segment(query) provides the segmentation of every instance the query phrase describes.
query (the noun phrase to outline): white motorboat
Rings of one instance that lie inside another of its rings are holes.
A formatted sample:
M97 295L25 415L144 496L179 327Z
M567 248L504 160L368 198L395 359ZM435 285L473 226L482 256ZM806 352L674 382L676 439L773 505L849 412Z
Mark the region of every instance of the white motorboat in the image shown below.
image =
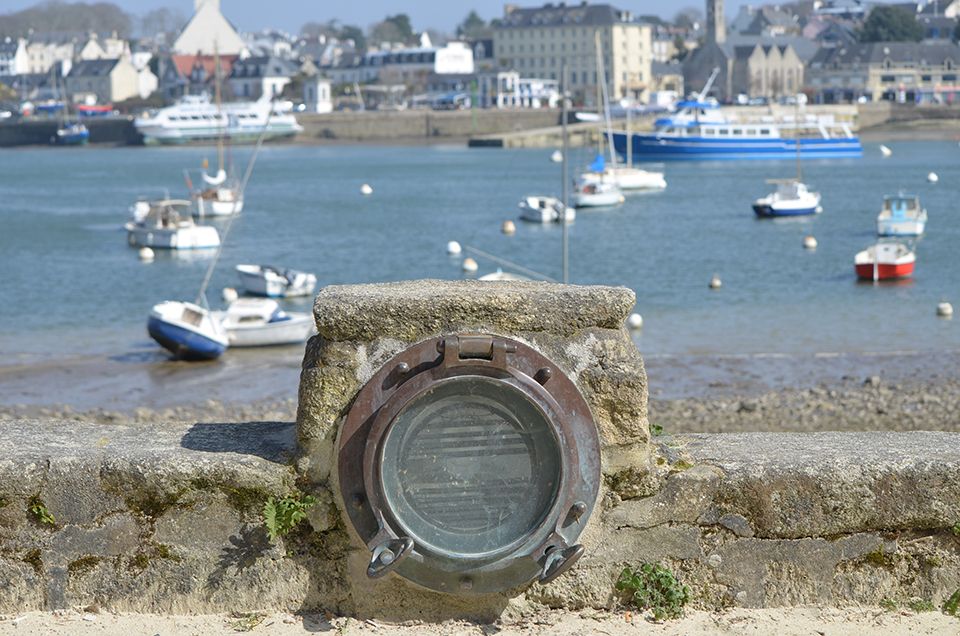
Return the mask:
M555 197L547 196L527 196L522 199L519 204L521 220L539 223L559 222L563 220L570 222L575 219L575 208L566 208L561 200Z
M187 360L208 360L218 358L228 347L228 336L221 324L220 320L214 318L210 311L194 303L175 301L166 301L153 306L148 319L148 334L177 358Z
M201 218L208 216L221 217L240 213L243 209L244 201L240 189L239 180L227 178L225 171L221 169L216 176L212 177L205 173L201 174L208 187L194 192L193 197L195 202L194 215Z
M635 190L661 190L666 188L667 184L663 172L652 171L636 168L621 166L607 166L602 172L586 171L581 176L581 180L587 183L605 181L615 183L622 191Z
M284 345L302 343L313 333L314 325L312 314L304 312L284 312L275 300L260 298L241 298L231 303L225 311L211 312L214 318L226 333L230 347L251 347Z
M757 199L752 206L757 216L764 217L773 217L811 215L820 212L820 193L810 192L805 184L796 179L777 179L768 181L768 183L777 185L777 190L767 196Z
M317 282L316 275L291 269L281 268L265 265L240 264L235 268L240 278L242 287L247 294L270 297L286 297L307 296L312 294Z
M877 234L881 236L919 236L924 233L927 216L927 211L921 207L918 196L900 193L896 196L885 196L883 208L877 218Z
M128 243L135 247L148 247L156 249L197 249L214 248L220 245L220 238L216 227L197 225L188 212L192 202L184 200L164 199L157 201L138 201L133 208L133 219L124 225L128 233Z
M625 199L620 189L613 183L605 181L588 182L581 180L577 182L572 198L573 204L576 208L593 207L607 207L622 204Z

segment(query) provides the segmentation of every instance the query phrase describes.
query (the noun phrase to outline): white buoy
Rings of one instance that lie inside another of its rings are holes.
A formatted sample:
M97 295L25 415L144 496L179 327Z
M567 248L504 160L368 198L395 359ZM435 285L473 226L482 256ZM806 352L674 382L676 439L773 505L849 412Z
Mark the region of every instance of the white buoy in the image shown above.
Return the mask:
M819 205L815 208L815 213L819 214L823 212L823 207Z
M458 255L462 253L462 248L458 241L449 241L447 245L447 254L453 256Z
M239 295L236 289L231 287L226 287L222 289L221 295L224 302L228 304L232 303L238 299Z
M501 229L502 233L509 236L514 235L516 231L515 223L511 220L507 220L502 223Z
M146 262L153 262L155 255L154 250L149 247L143 247L138 251L138 255L141 261Z
M930 183L937 183L939 179L938 175L934 172L930 172L927 176L927 181Z
M810 235L803 238L803 246L805 249L812 250L816 249L818 245L818 241L814 236Z
M941 301L937 306L937 316L941 317L948 318L952 317L953 313L953 308L951 303L945 301Z
M373 193L373 189L369 184L365 183L361 186L360 190L361 194L365 196L369 196Z
M880 144L879 148L881 153L883 157L890 157L892 154L892 150L888 147L885 145Z
M469 273L475 273L478 269L478 265L476 261L472 258L469 257L463 260L462 267L463 271Z
M636 330L641 329L643 325L643 319L641 315L637 313L631 313L627 320L628 328Z
M560 150L556 150L552 153L550 158L552 162L557 163L561 163L563 160L563 155Z
M714 274L709 283L709 289L718 289L722 287L722 281L718 275Z

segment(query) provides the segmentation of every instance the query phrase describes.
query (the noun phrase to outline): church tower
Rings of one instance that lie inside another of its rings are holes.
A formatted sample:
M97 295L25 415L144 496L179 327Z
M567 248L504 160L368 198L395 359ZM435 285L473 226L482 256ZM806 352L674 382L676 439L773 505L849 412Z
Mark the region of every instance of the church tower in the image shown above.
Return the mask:
M707 0L707 14L706 18L707 24L707 42L721 44L725 42L726 38L726 27L723 6L723 0Z

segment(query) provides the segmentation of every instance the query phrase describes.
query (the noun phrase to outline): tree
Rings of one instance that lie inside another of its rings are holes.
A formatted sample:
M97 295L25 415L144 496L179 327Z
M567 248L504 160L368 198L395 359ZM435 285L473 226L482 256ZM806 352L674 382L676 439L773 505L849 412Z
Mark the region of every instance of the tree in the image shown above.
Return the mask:
M458 37L473 39L482 37L488 33L488 24L472 9L464 20L457 26L456 33Z
M344 25L337 34L337 36L340 41L351 40L353 41L356 49L361 52L365 51L367 46L367 39L363 31L360 27L353 25Z
M143 15L140 19L140 34L144 36L155 36L161 34L174 34L179 32L186 23L186 19L181 11L164 7L152 10Z
M693 7L689 7L679 10L674 17L673 22L676 26L686 29L693 29L695 26L704 22L704 17L702 12L700 9Z
M859 35L860 42L919 41L923 39L923 29L916 19L914 12L904 7L893 5L878 5L870 13Z
M43 32L86 33L90 32L105 33L117 32L119 37L129 37L132 31L133 19L116 5L108 2L99 2L88 4L83 2L69 3L53 0L14 13L0 14L0 37L25 37L32 31Z
M389 16L382 21L376 24L371 30L369 35L371 40L377 43L390 42L398 42L408 44L415 43L416 38L411 25L410 20L407 14L396 14L398 15Z

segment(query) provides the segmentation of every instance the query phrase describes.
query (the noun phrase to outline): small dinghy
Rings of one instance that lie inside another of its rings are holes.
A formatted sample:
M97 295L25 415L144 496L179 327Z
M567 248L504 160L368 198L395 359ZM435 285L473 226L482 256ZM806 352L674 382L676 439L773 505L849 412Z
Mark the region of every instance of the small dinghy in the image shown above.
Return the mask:
M913 275L916 259L915 252L904 243L896 241L882 241L856 254L855 259L855 267L857 275L860 279L876 281L902 279Z
M284 312L275 300L265 299L241 298L231 303L225 311L212 312L212 315L226 334L231 347L253 347L295 344L304 342L313 332L314 326L312 315L304 312Z
M223 328L219 320L214 317L209 310L193 303L177 301L165 301L154 306L150 313L147 326L149 335L178 359L189 360L209 360L218 358L226 349L229 343L227 333Z
M85 125L78 122L72 123L65 123L57 129L56 133L52 140L55 145L62 145L66 146L79 145L83 145L87 143L89 139L89 131Z
M317 280L316 275L296 270L276 267L265 265L240 264L235 268L239 276L243 290L250 295L273 297L287 297L308 296L313 293Z
M927 216L927 211L921 207L918 195L906 195L902 193L896 196L885 196L883 207L877 218L877 235L882 236L919 236L924 233Z
M576 213L574 208L565 208L562 201L555 197L545 196L527 196L519 202L521 220L537 223L544 223L559 222L563 219L571 223L575 218Z
M220 238L216 227L197 225L187 211L191 205L190 201L166 199L151 202L139 201L133 206L133 219L124 225L128 233L128 243L134 247L149 247L155 249L197 249L214 248L220 245Z

